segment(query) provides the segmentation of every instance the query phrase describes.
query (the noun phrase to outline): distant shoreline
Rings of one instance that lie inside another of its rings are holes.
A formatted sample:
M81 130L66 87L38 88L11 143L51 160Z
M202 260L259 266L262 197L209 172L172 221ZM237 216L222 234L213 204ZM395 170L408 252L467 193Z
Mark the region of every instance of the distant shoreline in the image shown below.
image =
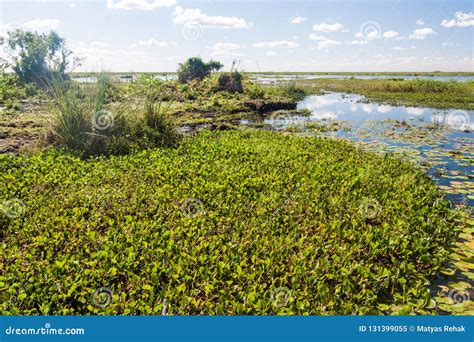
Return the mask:
M362 75L373 76L381 75L396 76L474 76L474 72L445 72L441 71L425 72L416 72L414 71L400 72L346 72L283 72L265 71L259 72L254 71L250 72L242 72L245 74L274 75L329 75L352 76ZM175 72L162 72L131 71L127 72L107 72L108 74L117 75L147 74L164 75L172 75L177 73ZM72 72L68 74L75 77L85 77L97 74L101 72Z

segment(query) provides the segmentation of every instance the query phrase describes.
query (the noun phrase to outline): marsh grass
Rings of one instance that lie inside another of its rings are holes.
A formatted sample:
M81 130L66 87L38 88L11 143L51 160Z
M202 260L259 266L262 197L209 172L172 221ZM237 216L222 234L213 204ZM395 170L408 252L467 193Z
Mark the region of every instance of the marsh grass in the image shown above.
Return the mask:
M377 101L394 105L403 105L444 109L463 109L467 110L474 109L474 81L463 82L416 79L411 80L397 79L371 79L367 80L351 78L353 79L324 79L302 80L295 82L297 86L303 87L308 93L315 94L319 94L323 91L331 91L362 94L370 100Z
M94 103L88 98L84 98L83 92L80 86L62 81L58 80L54 80L49 87L49 91L52 98L52 102L54 107L50 119L50 131L48 137L51 142L67 146L73 149L83 149L86 139L85 135L92 133L90 119L91 116L94 112Z
M399 93L397 92L420 93L444 93L448 92L452 93L457 92L463 92L463 88L457 81L441 81L421 79L408 80L388 79L382 79L369 83L368 89L371 91L382 92L392 92Z
M98 77L97 85L82 85L72 82L65 82L61 80L54 80L49 86L49 92L52 98L53 109L50 118L50 127L47 140L57 146L62 146L76 151L85 156L98 155L123 154L135 149L174 145L180 139L176 129L170 117L167 113L169 106L152 97L148 97L143 107L136 109L126 103L112 103L116 92L115 84L109 74L103 73Z

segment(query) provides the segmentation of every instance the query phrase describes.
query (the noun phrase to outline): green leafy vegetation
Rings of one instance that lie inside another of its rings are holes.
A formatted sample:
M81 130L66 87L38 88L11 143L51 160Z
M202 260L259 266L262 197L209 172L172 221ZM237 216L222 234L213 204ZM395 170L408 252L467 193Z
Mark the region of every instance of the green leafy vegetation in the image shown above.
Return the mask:
M6 111L12 110L16 110L20 109L20 100L26 97L26 90L20 86L17 74L7 73L6 70L6 64L0 66L0 106L5 108Z
M470 311L449 303L454 290L464 297L468 283L470 254L458 243L454 264L449 257L458 232L471 244L465 218L461 220L424 172L431 159L424 157L424 171L391 156L370 154L342 141L292 136L287 133L324 135L331 132L352 130L348 122L308 123L303 131L297 124L283 133L236 129L241 119L255 120L250 126L269 128L262 119L311 114L296 111L296 103L309 94L330 91L354 92L385 102L448 108L472 108L474 82L459 83L418 80L319 80L297 81L270 86L253 83L247 74L234 70L220 73L221 63L192 58L180 65L177 81L159 80L155 74L142 74L122 84L114 73L96 73L97 83L82 84L69 80L65 73L70 54L60 36L16 31L10 34L10 47L18 52L13 75L2 69L0 76L0 153L16 152L46 136L48 149L30 156L0 156L0 207L1 241L0 306L3 314L243 314L424 314L439 310L463 313ZM391 122L396 127L381 130L382 137L413 144L443 143L443 131L437 127L415 128L404 122ZM439 188L450 194L472 194L466 175L456 174L457 179ZM439 285L445 296L426 286L441 274L450 274L461 269L461 281ZM176 127L217 130L188 135L185 141ZM40 85L51 98L33 99Z
M452 211L433 182L420 170L394 157L364 152L343 141L301 137L255 130L207 132L186 140L180 147L144 151L124 156L83 160L54 150L24 157L0 156L1 202L17 200L18 215L2 215L0 295L2 314L161 314L166 302L168 314L335 314L427 313L430 306L429 290L425 286L441 270L456 236ZM102 287L114 295L105 305L98 305L92 298Z
M135 103L150 97L166 101L172 101L173 103L169 110L171 116L173 116L177 123L183 125L194 125L219 122L230 122L251 116L264 114L283 109L296 109L297 99L301 97L304 92L300 87L286 86L279 89L275 88L262 87L243 77L241 73L237 71L215 73L201 80L194 80L182 85L177 81L165 81L157 79L152 75L148 74L140 76L136 81L122 87L118 94L123 97L118 100L124 102Z

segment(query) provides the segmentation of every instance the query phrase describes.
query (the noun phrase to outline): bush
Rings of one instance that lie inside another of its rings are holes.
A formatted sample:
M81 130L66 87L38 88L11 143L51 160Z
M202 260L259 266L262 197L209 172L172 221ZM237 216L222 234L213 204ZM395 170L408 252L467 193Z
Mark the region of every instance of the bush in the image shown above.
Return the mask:
M241 73L237 71L233 71L228 73L221 73L217 75L217 91L226 91L232 93L243 93L242 79L243 77Z
M20 85L18 77L16 74L8 73L6 71L6 65L0 65L0 106L5 108L7 111L12 110L16 110L20 108L20 100L26 98L27 93L25 88Z
M244 89L244 93L250 97L252 99L263 99L265 96L265 90L260 86L259 85L249 81L245 85Z
M140 74L137 80L131 82L126 86L131 94L135 96L156 97L160 92L160 88L164 82L156 77L152 74L142 73L144 74Z
M220 70L224 66L219 62L211 60L207 63L203 62L201 58L197 57L188 58L184 63L180 64L177 72L178 74L178 79L180 83L186 83L193 80L202 80L211 74L211 72Z
M305 90L294 85L294 84L290 84L282 88L285 96L287 96L293 100L295 101L299 101L303 99L303 98L307 96L307 94Z

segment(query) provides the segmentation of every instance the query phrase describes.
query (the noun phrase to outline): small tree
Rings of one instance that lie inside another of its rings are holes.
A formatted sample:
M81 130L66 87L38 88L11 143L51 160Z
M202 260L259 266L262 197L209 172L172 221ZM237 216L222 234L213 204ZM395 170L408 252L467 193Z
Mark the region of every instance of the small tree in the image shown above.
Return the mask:
M180 83L186 83L192 80L196 79L201 80L210 75L211 72L220 70L223 66L220 62L211 60L207 63L203 62L201 58L197 57L193 57L188 59L183 63L179 64L178 73L178 79Z
M69 64L69 60L72 53L65 45L65 40L56 33L52 31L48 34L25 31L18 29L8 33L8 37L7 44L11 51L10 56L13 62L13 68L22 83L28 83L33 82L41 86L45 86L53 79L67 79L66 70ZM73 62L78 63L77 58Z

